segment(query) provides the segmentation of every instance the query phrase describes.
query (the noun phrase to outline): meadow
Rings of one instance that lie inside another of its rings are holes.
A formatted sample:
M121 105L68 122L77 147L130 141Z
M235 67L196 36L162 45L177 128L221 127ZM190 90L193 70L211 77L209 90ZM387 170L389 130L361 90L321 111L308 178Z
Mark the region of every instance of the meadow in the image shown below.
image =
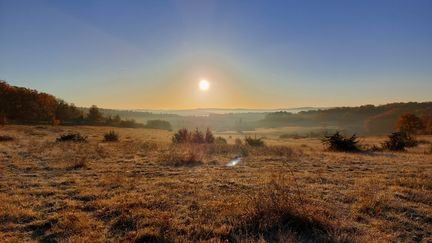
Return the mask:
M244 135L216 134L225 138L229 144L177 145L170 143L173 132L149 129L115 128L120 137L119 142L103 142L103 135L114 128L82 126L31 126L9 125L1 128L0 135L9 135L13 141L0 141L0 242L176 242L180 241L285 242L432 242L432 136L419 136L423 143L405 152L376 152L342 153L326 151L319 138L279 139L276 135L265 138L266 147L257 147L235 144L235 139ZM87 143L56 142L56 138L68 132L77 132L89 138ZM380 145L386 137L361 137L362 145ZM226 167L227 162L241 155L241 162L234 166Z

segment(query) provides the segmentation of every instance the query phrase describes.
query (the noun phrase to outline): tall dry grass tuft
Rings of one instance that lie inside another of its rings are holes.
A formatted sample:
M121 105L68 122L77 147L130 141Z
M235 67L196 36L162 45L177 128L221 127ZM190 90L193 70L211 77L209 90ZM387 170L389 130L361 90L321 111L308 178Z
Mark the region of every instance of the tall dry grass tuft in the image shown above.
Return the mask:
M356 214L357 220L361 220L367 217L379 217L386 213L390 206L391 200L393 197L392 193L386 190L384 182L374 178L370 179L365 178L357 182L358 189L353 196L356 200L352 206L352 211L355 216Z
M334 230L332 225L324 214L320 212L321 209L304 200L305 195L299 195L300 192L292 185L273 180L249 198L245 212L239 221L239 224L233 230L230 236L231 240L240 239L251 238L255 241L260 239L269 242L296 242L300 241L309 242L333 242L338 237L333 235Z
M23 224L30 222L38 218L39 217L39 213L31 209L25 208L15 202L14 203L10 202L7 198L4 198L0 197L0 224L4 225L8 223Z
M206 154L204 145L192 144L178 144L169 147L167 151L164 151L161 156L161 160L162 164L166 165L175 166L195 166L203 164L204 158Z

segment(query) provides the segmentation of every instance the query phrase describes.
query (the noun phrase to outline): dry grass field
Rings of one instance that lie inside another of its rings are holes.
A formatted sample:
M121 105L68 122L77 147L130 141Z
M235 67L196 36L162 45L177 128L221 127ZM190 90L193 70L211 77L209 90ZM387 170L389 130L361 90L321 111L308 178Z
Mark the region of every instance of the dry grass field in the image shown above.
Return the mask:
M276 242L432 242L432 170L431 137L421 137L425 142L418 147L402 153L382 152L358 153L344 153L326 152L318 139L267 139L267 147L257 148L234 145L234 138L226 136L229 145L171 145L171 132L146 129L115 129L120 135L120 142L102 142L104 133L113 128L95 127L6 126L0 129L0 135L9 135L15 140L0 142L0 242L130 242L217 241ZM89 143L55 142L58 136L68 132L78 132L88 137ZM238 155L243 156L240 164L226 168L226 163ZM363 144L380 144L384 138L362 138Z

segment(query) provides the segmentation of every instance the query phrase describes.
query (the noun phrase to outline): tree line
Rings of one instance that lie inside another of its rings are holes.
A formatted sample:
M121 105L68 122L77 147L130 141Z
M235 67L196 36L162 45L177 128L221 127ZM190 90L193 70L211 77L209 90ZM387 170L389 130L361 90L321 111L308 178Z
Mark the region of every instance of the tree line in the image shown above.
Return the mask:
M50 94L27 88L14 86L10 85L4 81L0 79L0 124L10 123L27 124L52 123L54 125L62 124L69 125L103 125L121 127L144 127L171 130L171 126L168 122L160 120L151 120L144 124L138 123L131 119L124 120L118 115L113 115L105 116L96 105L91 106L86 113L84 109L76 107L73 103L69 103Z
M419 133L432 134L432 102L424 102L420 103L414 102L406 103L394 103L376 106L372 105L367 105L356 107L342 107L309 111L305 111L297 113L283 112L275 112L267 114L265 118L260 122L261 126L266 127L299 126L339 127L349 131L367 134L386 134L394 131L397 127L401 117L407 115L415 116L422 129L417 129Z
M26 88L13 86L10 85L4 81L0 81L0 115L3 121L7 120L11 122L26 123L34 123L51 121L54 119L65 121L77 121L84 118L84 114L73 104L70 104L49 94Z

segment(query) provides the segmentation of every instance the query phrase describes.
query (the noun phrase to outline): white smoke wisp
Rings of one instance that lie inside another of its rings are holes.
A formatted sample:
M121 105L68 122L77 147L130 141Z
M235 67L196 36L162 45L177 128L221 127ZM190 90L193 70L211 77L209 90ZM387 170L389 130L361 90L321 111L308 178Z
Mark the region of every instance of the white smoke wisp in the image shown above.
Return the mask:
M241 157L237 157L233 159L226 164L227 167L231 167L236 165L241 162Z

